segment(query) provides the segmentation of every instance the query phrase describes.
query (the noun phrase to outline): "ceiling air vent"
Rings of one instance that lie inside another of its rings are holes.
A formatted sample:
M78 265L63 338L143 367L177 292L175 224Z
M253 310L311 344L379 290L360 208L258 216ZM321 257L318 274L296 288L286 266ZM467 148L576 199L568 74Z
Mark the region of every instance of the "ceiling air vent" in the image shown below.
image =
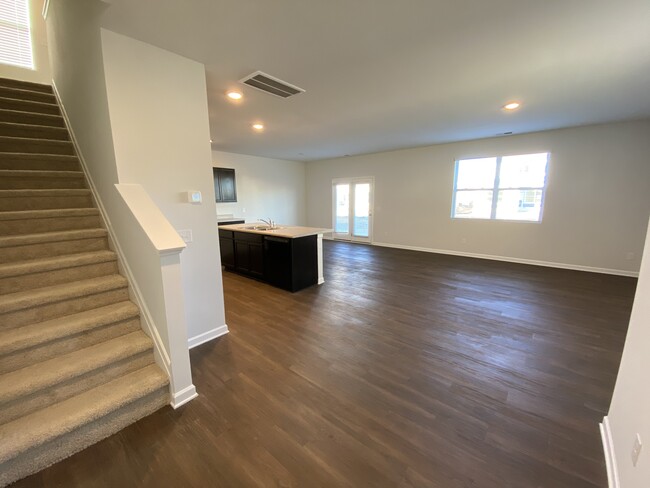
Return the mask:
M260 71L257 71L243 78L239 82L259 90L282 98L286 98L305 92L305 90L285 82Z

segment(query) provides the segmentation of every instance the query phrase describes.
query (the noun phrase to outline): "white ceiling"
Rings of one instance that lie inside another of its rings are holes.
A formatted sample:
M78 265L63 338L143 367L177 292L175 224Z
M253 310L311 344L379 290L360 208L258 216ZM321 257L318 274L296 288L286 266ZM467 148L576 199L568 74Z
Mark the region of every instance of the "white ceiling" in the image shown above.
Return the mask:
M155 0L112 0L103 24L108 28L206 64L211 133L216 150L287 159L312 160L438 143L489 137L510 131L518 133L605 122L650 117L650 0ZM237 80L258 69L305 89L306 93L285 100L239 85L245 99L236 105L224 97L226 90L237 86ZM500 107L511 99L521 100L524 106L516 113L504 113ZM258 119L266 124L264 133L254 133L249 126Z

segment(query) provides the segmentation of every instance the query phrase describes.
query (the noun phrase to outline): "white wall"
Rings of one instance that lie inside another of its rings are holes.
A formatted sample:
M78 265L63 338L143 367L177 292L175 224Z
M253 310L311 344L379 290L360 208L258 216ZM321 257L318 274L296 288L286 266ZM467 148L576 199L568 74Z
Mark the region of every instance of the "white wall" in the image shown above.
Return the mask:
M647 488L650 484L650 383L648 379L650 371L650 226L649 226L639 278L627 336L613 397L608 415L608 419L621 488ZM638 432L644 443L637 466L633 466L631 455L634 439Z
M72 126L75 138L103 202L109 209L119 197L114 187L118 180L108 108L100 31L101 16L106 6L98 1L76 2L68 2L64 0L51 0L47 21L48 44L52 68L52 77Z
M309 226L331 227L331 178L375 176L374 242L454 252L496 256L512 259L538 261L633 274L639 270L647 220L650 210L650 120L575 128L425 147L307 163L307 222ZM455 159L498 155L546 152L551 152L543 223L454 220L450 218ZM634 254L631 260L626 259L628 253Z
M15 66L0 64L0 77L9 78L44 84L51 84L52 76L50 65L47 41L46 25L42 15L44 0L29 0L30 24L32 43L32 48L34 63L34 70Z
M244 218L248 221L255 221L261 218L270 218L281 224L292 225L306 225L305 163L296 161L281 160L223 152L213 151L212 155L213 167L235 168L238 201L234 203L221 203L216 205L218 214L231 214L235 216Z
M156 361L170 373L173 406L192 398L194 390L191 380L186 325L182 312L172 316L166 311L165 288L162 275L166 270L178 267L173 262L168 266L163 262L175 258L180 262L178 255L160 255L151 235L146 235L115 187L119 182L111 127L104 69L100 23L106 4L97 0L70 1L66 0L51 0L46 23L50 59L52 63L53 84L56 89L95 195L115 239L113 243L118 247L127 264L122 270L131 272L131 297L142 304L142 326L154 340ZM175 340L180 336L185 337L181 341ZM180 288L180 275L176 277ZM170 364L170 357L174 358L174 363ZM177 306L183 300L176 300ZM172 327L173 331L165 330Z
M205 74L203 65L175 54L115 33L102 29L101 34L108 101L119 181L123 183L137 183L142 185L167 218L177 230L191 230L194 238L181 255L188 335L191 341L197 337L208 337L212 331L221 330L225 325L221 271L217 232L215 224L213 183ZM191 204L186 201L188 190L201 190L204 200L204 204Z

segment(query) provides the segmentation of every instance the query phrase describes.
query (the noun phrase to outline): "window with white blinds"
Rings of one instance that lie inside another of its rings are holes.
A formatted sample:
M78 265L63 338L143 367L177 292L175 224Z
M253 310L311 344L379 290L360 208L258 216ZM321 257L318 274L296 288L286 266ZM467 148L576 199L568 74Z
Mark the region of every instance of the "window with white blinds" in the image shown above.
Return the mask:
M30 28L28 0L0 0L0 63L8 64L26 68L33 69L33 59L30 35Z

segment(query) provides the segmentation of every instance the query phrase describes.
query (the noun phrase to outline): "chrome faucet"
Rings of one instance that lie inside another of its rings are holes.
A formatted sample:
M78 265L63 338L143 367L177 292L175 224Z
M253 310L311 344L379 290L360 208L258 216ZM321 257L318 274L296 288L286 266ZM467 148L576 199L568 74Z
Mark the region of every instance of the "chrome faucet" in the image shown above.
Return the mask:
M264 223L269 226L270 229L272 230L276 228L276 226L275 222L271 219L269 218L268 220L260 218L258 220Z

